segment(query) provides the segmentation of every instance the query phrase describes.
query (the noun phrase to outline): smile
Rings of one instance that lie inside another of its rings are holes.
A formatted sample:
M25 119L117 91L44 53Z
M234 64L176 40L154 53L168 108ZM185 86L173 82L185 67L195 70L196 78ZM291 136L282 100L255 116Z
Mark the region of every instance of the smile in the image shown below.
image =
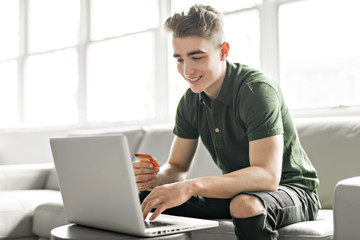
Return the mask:
M189 81L192 82L198 81L202 76L198 76L200 77L192 78L188 78Z

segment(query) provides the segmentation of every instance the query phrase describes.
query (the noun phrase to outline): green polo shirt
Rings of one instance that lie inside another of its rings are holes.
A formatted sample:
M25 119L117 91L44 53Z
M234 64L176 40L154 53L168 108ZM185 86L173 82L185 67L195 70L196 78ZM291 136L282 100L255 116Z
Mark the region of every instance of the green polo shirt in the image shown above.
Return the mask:
M217 97L211 102L204 92L197 94L188 89L180 100L177 110L174 134L182 138L194 139L200 136L203 143L211 155L214 161L224 174L232 172L249 166L249 142L255 140L280 134L284 135L284 145L281 184L288 184L312 191L316 190L319 183L315 169L301 146L298 136L288 109L285 103L280 89L276 82L271 81L259 71L240 64L227 63L226 75L221 89Z

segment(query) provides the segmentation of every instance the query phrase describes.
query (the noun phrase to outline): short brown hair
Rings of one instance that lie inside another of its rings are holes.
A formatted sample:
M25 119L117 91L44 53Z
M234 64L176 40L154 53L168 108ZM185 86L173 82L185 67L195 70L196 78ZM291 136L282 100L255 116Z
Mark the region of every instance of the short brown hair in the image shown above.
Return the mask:
M173 33L173 37L178 37L197 36L202 37L206 39L211 40L218 46L224 41L223 24L223 14L210 6L200 5L195 5L190 7L189 11L185 13L184 11L180 13L176 13L172 16L167 19L164 25L165 29L166 30Z

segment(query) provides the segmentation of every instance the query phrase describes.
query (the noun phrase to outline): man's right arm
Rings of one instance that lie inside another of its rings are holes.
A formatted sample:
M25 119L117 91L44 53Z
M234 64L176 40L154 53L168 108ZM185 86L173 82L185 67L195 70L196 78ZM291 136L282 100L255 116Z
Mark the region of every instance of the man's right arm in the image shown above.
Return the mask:
M137 186L140 191L150 190L154 187L169 183L176 182L184 180L189 169L194 155L197 147L198 139L188 139L182 138L175 136L172 145L167 163L163 165L160 169L153 166L152 164L140 162L133 162L133 167Z

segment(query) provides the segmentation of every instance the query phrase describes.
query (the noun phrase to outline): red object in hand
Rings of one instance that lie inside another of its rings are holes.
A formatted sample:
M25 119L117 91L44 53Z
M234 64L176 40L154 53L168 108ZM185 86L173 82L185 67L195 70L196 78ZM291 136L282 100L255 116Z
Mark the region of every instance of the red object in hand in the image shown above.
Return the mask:
M149 154L145 154L135 153L134 154L139 161L142 162L147 162L153 164L154 167L160 167L156 160Z

